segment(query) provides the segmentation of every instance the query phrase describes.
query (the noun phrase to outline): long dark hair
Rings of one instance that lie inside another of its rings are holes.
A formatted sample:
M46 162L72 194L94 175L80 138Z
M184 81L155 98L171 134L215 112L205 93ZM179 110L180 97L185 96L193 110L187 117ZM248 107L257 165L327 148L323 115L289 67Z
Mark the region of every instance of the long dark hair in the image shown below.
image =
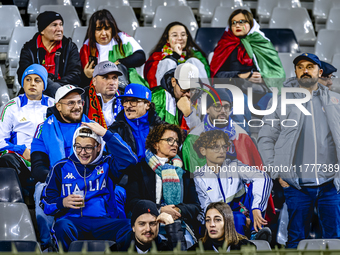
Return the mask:
M85 42L88 38L89 40L89 45L91 50L91 54L92 56L92 52L96 47L95 30L96 32L97 20L99 23L100 28L104 27L110 27L112 30L112 38L114 38L118 44L120 53L125 56L122 45L122 41L119 36L118 33L123 31L119 29L115 20L111 13L108 10L104 9L103 10L99 10L92 14L92 15L89 21L89 25L87 31L84 41Z
M227 247L231 245L237 245L240 240L245 239L246 239L246 237L238 233L235 228L234 221L233 213L230 207L227 203L221 202L210 203L206 210L205 216L206 218L207 212L211 209L215 209L220 213L223 218L224 222L224 241L227 242ZM207 230L206 231L204 237L202 238L202 242L205 243L209 240L211 240L211 239Z
M169 30L173 27L177 25L182 26L185 28L187 35L187 41L186 45L184 49L187 53L187 58L189 58L193 56L192 50L194 49L197 51L201 52L204 57L206 58L206 54L201 49L195 42L192 37L189 30L188 29L185 25L179 22L176 21L169 24L168 25L165 29L160 39L155 47L152 51L150 55L151 55L155 52L159 52L162 51L163 46L167 43L167 41L169 38Z

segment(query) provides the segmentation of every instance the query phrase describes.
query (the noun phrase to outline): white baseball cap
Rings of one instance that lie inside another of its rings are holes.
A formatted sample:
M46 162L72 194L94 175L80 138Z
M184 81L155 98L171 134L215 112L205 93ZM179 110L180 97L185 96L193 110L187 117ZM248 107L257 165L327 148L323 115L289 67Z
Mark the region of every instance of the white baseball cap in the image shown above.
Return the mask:
M83 88L72 86L74 85L67 85L61 86L57 91L55 97L55 103L58 103L60 99L61 99L67 95L72 92L77 92L81 95L85 92Z
M185 63L178 65L176 69L175 68L174 78L176 78L181 89L186 90L192 88L193 88L192 85L199 84L199 72L198 68L194 65L190 63Z
M74 141L78 136L87 137L93 138L95 140L100 144L102 143L101 139L102 138L98 135L88 127L84 126L81 126L75 131L74 136ZM89 131L84 131L87 130Z

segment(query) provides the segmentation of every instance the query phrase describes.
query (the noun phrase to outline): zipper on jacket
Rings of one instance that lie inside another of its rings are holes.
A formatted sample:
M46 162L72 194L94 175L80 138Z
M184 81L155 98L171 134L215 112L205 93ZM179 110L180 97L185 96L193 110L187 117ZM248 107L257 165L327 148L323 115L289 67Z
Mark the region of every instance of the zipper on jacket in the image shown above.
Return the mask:
M315 164L314 168L315 174L317 185L319 185L319 182L317 172L317 140L316 135L315 120L314 115L313 104L312 100L310 101L311 105L312 118L313 128L313 132L314 144L315 150L314 148ZM313 97L312 98L313 100Z
M224 192L222 186L220 178L220 174L218 174L217 177L219 185L220 190L222 194L225 204L226 202L226 200Z
M84 166L84 181L85 187L84 196L83 203L84 207L81 208L81 217L83 217L83 212L82 211L85 206L85 201L86 193L87 189L86 180L86 166Z

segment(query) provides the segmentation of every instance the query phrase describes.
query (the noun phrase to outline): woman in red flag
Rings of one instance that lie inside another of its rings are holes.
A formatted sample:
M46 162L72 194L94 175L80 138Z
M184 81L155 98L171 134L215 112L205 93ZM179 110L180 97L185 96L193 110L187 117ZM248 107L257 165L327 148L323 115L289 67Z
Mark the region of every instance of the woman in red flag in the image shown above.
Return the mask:
M210 68L205 54L195 42L192 37L187 27L183 24L179 22L171 22L165 29L159 41L152 52L151 55L145 64L144 71L144 76L151 88L161 85L160 82L166 72L177 67L180 63L188 62L195 65L199 70L200 74L200 78L210 78Z
M258 96L253 100L256 102L265 95L264 102L258 102L259 109L265 108L271 96L268 97L269 87L281 88L285 77L285 73L277 52L270 41L259 29L259 24L253 19L253 15L248 11L243 9L237 9L229 16L228 25L223 35L214 51L214 55L210 65L211 73L211 77L224 78L240 78L245 79L236 81L236 82L246 94L248 86L253 87L254 93Z

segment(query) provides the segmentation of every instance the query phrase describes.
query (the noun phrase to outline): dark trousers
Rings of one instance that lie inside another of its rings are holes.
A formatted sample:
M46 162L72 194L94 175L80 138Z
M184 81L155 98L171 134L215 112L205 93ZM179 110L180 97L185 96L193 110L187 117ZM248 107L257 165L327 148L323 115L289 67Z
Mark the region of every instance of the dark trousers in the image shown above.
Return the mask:
M28 180L31 176L31 172L30 171L26 166L23 161L22 158L13 153L7 153L0 157L0 167L6 167L14 169L17 173L22 187L24 188L27 186L27 182Z
M314 208L316 208L322 231L322 238L340 238L340 194L338 194L332 181L319 186L310 187L304 186L300 191L292 187L284 188L284 193L288 210L289 217L288 232L288 237L287 248L296 248L301 240L308 238L310 231L311 224L314 211Z
M72 241L81 240L110 240L114 241L121 246L126 246L126 242L130 242L131 238L130 232L132 231L130 223L130 220L122 219L105 218L85 217L66 217L61 219L57 219L51 231L54 232L58 241L62 243L64 251L68 251L70 245Z

